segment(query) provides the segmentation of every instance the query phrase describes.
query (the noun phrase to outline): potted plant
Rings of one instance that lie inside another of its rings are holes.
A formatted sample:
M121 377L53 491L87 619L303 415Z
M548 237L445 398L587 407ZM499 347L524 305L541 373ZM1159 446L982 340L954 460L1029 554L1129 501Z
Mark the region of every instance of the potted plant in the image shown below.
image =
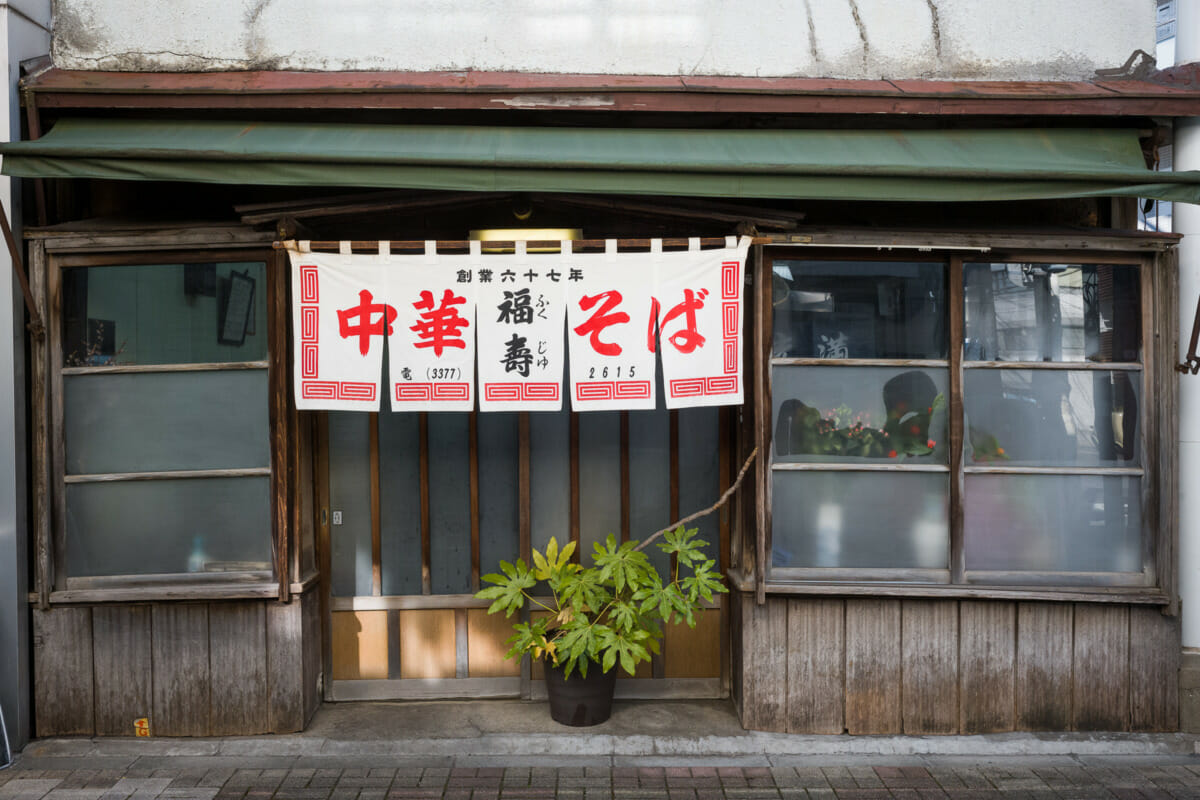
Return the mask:
M531 608L544 610L547 614L530 622L516 621L507 658L520 659L526 654L544 661L552 718L566 725L595 725L608 719L618 665L632 676L637 664L658 653L664 625L685 622L693 628L701 601L711 601L714 593L727 591L714 568L716 564L701 551L708 543L698 538L698 530L680 528L663 532L658 548L674 558L670 580L665 581L642 550L656 538L618 543L613 535L594 545L593 564L587 567L572 561L576 543L570 542L561 548L553 537L542 552L532 551L532 568L519 558L515 564L501 561L502 574L488 574L482 579L494 585L480 591L475 597L493 601L488 613L504 612L510 618L528 602ZM539 581L545 581L550 591L549 600L534 594Z

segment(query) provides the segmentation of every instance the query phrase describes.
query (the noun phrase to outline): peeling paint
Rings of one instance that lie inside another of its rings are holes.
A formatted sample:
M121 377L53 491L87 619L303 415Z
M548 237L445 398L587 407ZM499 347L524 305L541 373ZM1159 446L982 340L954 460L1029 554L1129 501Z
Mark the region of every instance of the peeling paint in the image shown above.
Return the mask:
M519 95L513 97L493 100L492 102L508 107L521 108L589 108L606 107L616 105L613 96L601 95L576 96L542 95Z

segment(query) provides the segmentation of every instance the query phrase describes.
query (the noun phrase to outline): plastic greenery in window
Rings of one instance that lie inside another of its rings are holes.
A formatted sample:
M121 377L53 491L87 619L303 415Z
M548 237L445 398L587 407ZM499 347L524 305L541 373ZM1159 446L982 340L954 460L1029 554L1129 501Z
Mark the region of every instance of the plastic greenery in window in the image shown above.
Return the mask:
M903 405L889 410L882 428L871 427L870 414L857 413L844 404L824 413L795 399L786 400L781 407L775 440L778 455L808 455L871 458L894 458L927 456L933 452L938 442L930 436L930 421L944 406L944 396L938 393L928 407L912 409Z

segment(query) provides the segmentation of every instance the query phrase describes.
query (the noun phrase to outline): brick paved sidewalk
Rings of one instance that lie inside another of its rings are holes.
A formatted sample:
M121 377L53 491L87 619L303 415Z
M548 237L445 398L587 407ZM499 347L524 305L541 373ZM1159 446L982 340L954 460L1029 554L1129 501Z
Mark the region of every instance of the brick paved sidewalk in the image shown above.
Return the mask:
M195 767L202 759L180 759L188 768L161 767L170 757L153 759L139 768L139 758L116 769L45 769L54 759L35 759L0 772L0 800L437 800L539 800L553 798L576 800L745 800L801 798L876 799L894 798L964 800L1035 798L1200 798L1200 759L1183 757L1149 759L1059 758L1050 763L1018 759L993 759L974 764L959 758L917 766L865 765L777 767L497 767L413 766L400 757L398 767L303 767L303 757L292 768L248 769L230 765ZM74 759L62 759L61 766L78 766Z

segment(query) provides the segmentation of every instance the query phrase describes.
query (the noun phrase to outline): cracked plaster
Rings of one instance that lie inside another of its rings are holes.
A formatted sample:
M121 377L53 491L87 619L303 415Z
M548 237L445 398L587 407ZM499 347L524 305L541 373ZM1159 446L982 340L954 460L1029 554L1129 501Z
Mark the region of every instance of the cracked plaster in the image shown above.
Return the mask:
M1051 3L1016 0L985 4L974 0L596 0L399 0L386 4L357 0L171 0L55 0L53 56L58 67L81 69L191 71L262 69L317 70L478 70L618 74L786 76L850 78L982 78L1016 80L1075 80L1092 78L1095 69L1121 65L1134 49L1154 49L1154 0L1069 0Z

